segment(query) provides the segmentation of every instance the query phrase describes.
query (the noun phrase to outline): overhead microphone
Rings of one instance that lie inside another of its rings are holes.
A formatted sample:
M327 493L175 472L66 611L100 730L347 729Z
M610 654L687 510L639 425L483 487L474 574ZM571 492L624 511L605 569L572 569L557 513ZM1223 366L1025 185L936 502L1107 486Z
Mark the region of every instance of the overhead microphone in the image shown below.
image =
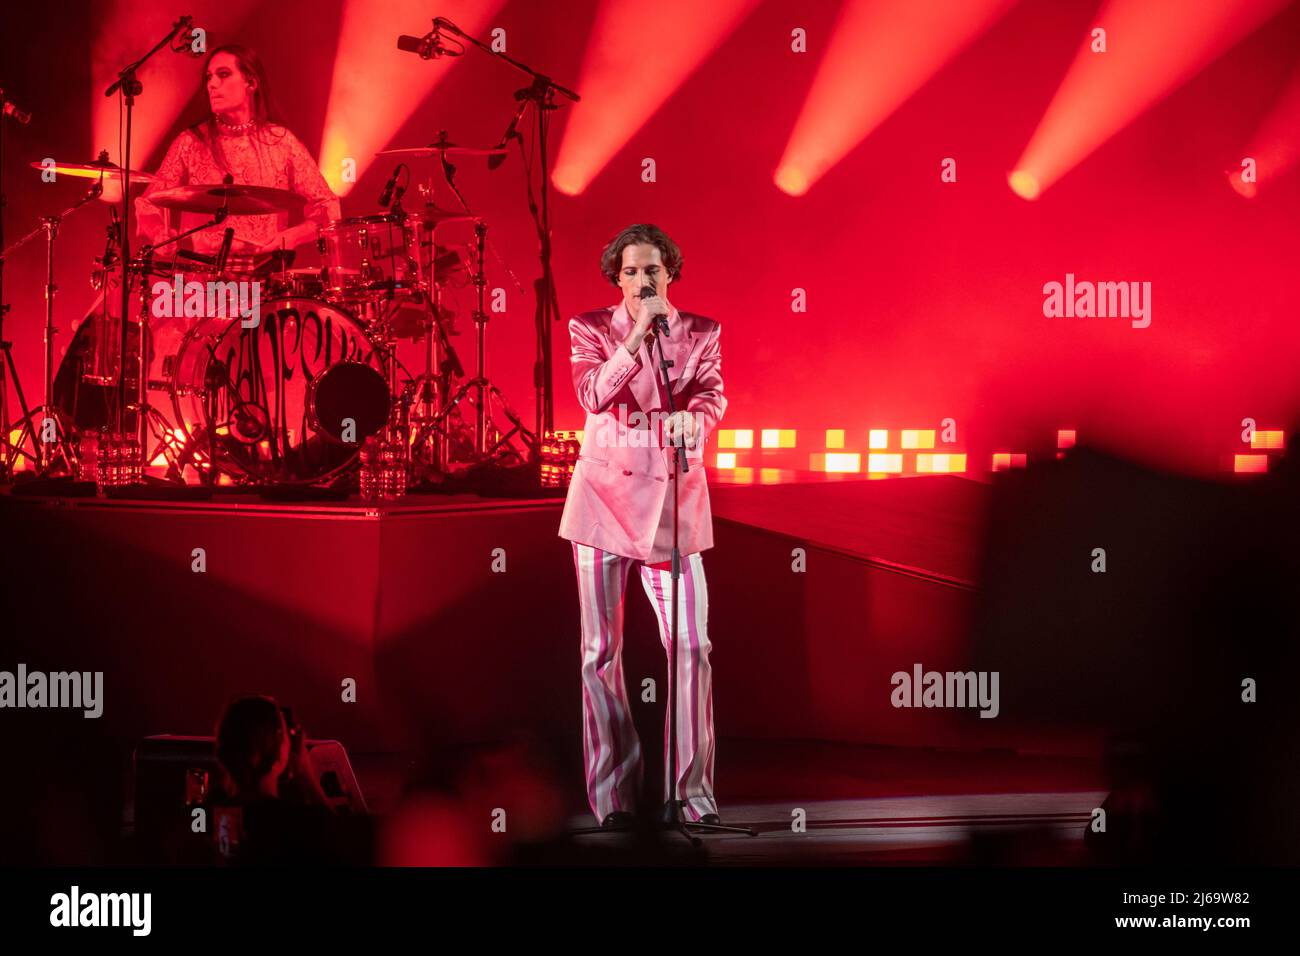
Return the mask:
M497 145L497 149L505 149L513 138L518 137L517 128L529 101L526 97L522 96L520 91L515 94L519 101L519 105L510 122L501 140ZM506 158L506 154L502 153L488 157L487 164L488 171L493 171L501 166Z
M397 48L402 51L415 53L425 60L441 56L444 52L437 36L432 33L422 37L418 37L407 35L399 35L397 39Z
M389 207L392 201L394 191L401 168L401 163L395 169L393 174L386 182L379 200L379 204L385 208Z
M27 125L31 119L31 114L17 107L13 102L3 98L3 91L0 91L0 103L2 103L2 112L4 116L10 116L21 125Z
M224 273L231 249L234 236L234 231L233 227L227 227L224 231L223 237L216 260L215 268L217 273Z
M206 56L206 50L195 49L195 43L200 36L193 27L193 16L184 16L178 21L177 26L183 26L185 30L184 34L179 35L171 48L173 52L185 54L195 58Z

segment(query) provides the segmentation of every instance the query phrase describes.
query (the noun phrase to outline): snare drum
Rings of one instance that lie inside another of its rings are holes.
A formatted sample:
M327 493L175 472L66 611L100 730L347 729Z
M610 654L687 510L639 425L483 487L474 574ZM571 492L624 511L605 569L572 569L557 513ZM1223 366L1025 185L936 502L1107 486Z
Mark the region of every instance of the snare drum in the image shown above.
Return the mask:
M323 296L328 300L349 303L380 297L403 297L418 290L414 220L400 221L393 214L338 219L320 231L319 247L322 257Z
M269 281L272 298L301 298L324 299L324 282L321 268L294 268L271 274Z

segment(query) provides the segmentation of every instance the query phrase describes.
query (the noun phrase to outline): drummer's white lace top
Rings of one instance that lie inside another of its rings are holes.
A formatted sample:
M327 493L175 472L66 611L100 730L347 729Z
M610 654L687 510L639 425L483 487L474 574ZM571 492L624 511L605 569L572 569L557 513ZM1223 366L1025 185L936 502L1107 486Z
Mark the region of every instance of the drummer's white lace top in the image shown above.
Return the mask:
M308 198L303 215L323 227L341 216L340 204L305 147L288 128L271 124L245 135L222 134L218 141L227 166L223 168L205 141L194 130L185 130L173 140L153 181L136 201L138 233L155 244L177 233L169 223L169 212L148 201L149 194L182 185L222 183L227 168L237 184L275 187L294 191ZM184 243L200 252L212 254L219 248L225 227L234 227L236 238L256 244L266 243L288 225L288 213L276 215L230 216L223 224L197 233ZM180 213L180 231L192 228L212 217L200 214Z

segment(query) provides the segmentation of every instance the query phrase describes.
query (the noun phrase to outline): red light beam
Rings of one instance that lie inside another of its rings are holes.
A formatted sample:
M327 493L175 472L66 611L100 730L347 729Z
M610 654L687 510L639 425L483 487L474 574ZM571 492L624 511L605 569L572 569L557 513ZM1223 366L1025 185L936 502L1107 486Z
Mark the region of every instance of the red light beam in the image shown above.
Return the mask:
M905 0L847 0L841 11L831 39L773 178L776 185L789 195L800 196L878 126L931 77L1005 13L1016 0Z
M572 107L551 178L557 190L568 195L579 195L645 122L758 4L758 0L663 0L653 5L653 15L648 22L646 5L640 0L602 0L590 37L578 88L584 99ZM647 45L646 31L651 24L664 31L670 41Z
M1096 28L1105 30L1106 52L1093 52L1091 29L1010 177L1010 188L1024 199L1034 199L1126 125L1282 9L1290 0L1108 0L1095 19Z

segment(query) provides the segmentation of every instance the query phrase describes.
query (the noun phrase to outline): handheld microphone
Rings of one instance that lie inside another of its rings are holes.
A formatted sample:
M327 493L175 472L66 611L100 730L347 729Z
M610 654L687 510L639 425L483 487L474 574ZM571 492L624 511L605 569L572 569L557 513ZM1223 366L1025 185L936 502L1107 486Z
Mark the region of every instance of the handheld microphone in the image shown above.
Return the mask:
M652 323L657 331L666 339L670 337L668 323L668 317L666 313L657 313L652 318ZM643 300L656 296L657 293L654 287L650 285L645 285L640 290L639 297Z

